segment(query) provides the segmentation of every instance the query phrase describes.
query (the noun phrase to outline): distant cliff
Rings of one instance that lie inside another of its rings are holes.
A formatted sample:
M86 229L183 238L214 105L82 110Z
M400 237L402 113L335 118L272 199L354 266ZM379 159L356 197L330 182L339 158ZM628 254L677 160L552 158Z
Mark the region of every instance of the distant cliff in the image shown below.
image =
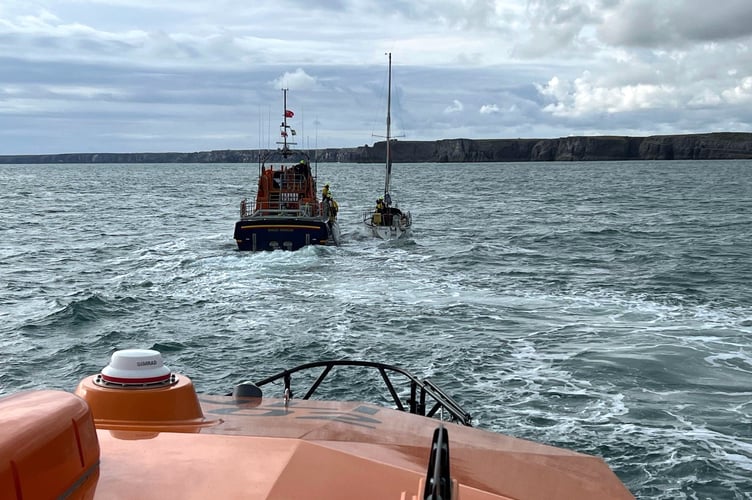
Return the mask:
M215 151L184 153L171 152L159 153L78 153L31 155L0 155L0 164L20 163L27 164L76 163L230 163L255 162L258 158L258 151L250 150L220 150Z
M393 141L392 146L393 162L474 162L579 161L644 160L752 159L752 133L711 133L703 134L637 137L615 136L570 137L554 139L495 139L483 140L457 139L433 141ZM371 147L365 146L350 149L324 150L319 157L323 161L362 162L383 162L385 157L385 142L378 142Z
M392 155L394 163L437 162L443 163L454 162L597 161L630 160L699 160L722 159L752 159L752 133L718 133L638 137L620 136L585 136L550 139L452 139L433 141L392 141ZM33 164L46 163L224 163L257 162L261 150L219 150L204 152L182 153L87 153L40 155L12 155L0 156L0 164L19 163ZM321 162L379 163L385 160L385 144L384 140L375 144L351 148L334 148L309 151Z

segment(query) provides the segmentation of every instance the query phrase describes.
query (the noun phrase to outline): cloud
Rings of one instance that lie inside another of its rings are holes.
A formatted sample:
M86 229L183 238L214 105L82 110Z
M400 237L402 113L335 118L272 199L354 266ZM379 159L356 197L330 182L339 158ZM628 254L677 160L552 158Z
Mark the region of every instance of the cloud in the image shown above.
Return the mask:
M722 4L718 4L711 7L706 0L679 0L658 2L650 0L626 0L619 3L604 16L598 27L599 38L611 45L663 48L684 46L696 42L732 40L752 36L752 5L746 0L724 0Z
M727 127L742 131L751 130L752 6L747 0L725 0L710 7L702 0L443 0L366 2L362 0L243 2L238 0L155 2L144 0L6 0L0 3L0 154L94 151L197 150L253 147L264 142L281 104L280 88L289 88L299 137L308 137L320 147L344 147L369 143L384 126L387 51L393 54L392 126L414 141L461 137L544 137L585 134L700 132Z
M731 89L724 90L722 93L723 98L730 104L737 105L747 105L752 104L752 77L744 77L738 85Z
M456 113L461 112L464 108L463 103L458 100L455 99L450 106L445 107L444 113Z
M556 116L567 117L577 117L590 114L608 114L621 113L639 110L673 107L677 106L676 89L668 85L641 84L610 87L601 86L588 72L571 82L563 82L557 78L553 78L548 84L539 87L540 94L551 98L551 102L542 109Z
M525 58L536 58L564 51L576 49L578 45L589 45L585 30L588 26L596 23L597 19L592 13L589 2L566 0L559 1L543 0L531 0L527 2L526 18L528 26L524 31L520 30L522 34L514 48L514 55Z
M479 109L480 114L495 114L500 112L500 111L497 105L493 104L485 104Z
M302 90L310 90L317 87L317 79L307 74L301 67L292 72L287 72L272 82L272 85L275 89L286 88L297 91Z

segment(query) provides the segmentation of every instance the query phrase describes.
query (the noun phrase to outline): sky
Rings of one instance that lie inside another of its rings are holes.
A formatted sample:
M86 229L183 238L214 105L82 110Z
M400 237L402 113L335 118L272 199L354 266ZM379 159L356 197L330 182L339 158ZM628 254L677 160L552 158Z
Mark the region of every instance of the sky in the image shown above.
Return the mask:
M282 89L287 87L287 103L298 146L310 148L356 147L382 140L386 130L387 53L392 53L392 135L401 140L548 138L585 135L622 135L639 136L727 131L752 132L752 0L383 0L1 0L0 5L0 155L105 152L184 152L275 147L284 110Z

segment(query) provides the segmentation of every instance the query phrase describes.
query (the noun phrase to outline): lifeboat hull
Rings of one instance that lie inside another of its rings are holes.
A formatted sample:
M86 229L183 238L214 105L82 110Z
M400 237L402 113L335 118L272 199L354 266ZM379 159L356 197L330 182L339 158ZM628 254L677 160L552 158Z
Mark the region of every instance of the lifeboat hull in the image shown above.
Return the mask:
M240 251L261 251L284 250L294 251L309 245L338 245L339 229L336 223L319 218L279 217L252 217L236 222L234 236Z

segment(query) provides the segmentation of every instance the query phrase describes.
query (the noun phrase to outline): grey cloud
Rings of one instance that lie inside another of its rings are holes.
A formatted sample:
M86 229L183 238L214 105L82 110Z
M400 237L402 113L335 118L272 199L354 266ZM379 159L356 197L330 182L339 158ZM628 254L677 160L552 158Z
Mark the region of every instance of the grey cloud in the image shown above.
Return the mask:
M596 22L596 18L587 6L581 1L529 0L527 4L527 21L529 25L529 31L526 38L519 40L515 45L512 53L517 57L526 58L535 58L568 51L583 43L581 36L583 28Z
M688 40L702 41L721 40L732 40L749 37L752 33L752 4L747 0L726 0L715 5L709 5L707 1L701 0L687 0L681 9L677 9L674 13L676 20L675 26L679 35Z
M259 146L277 120L274 113L281 107L280 79L293 74L308 83L290 91L299 136L323 148L371 144L384 129L386 49L395 52L393 120L395 132L415 141L447 138L546 137L592 133L610 134L706 131L711 127L752 130L750 117L752 52L746 37L752 23L746 1L724 0L711 9L701 0L565 0L507 1L499 6L491 0L457 2L453 0L395 1L340 0L305 2L306 9L291 9L297 1L245 3L223 0L219 8L197 1L166 4L144 2L89 3L85 14L66 3L41 0L52 13L26 25L22 14L34 17L32 4L13 3L24 12L0 21L0 154L87 151L188 151ZM305 15L304 24L293 18L280 25L281 8L288 16ZM491 103L499 112L482 114L477 111Z
M660 2L640 0L628 0L623 2L605 16L602 23L598 26L599 38L610 45L659 48L681 47L698 42L732 40L749 37L752 33L752 4L747 0L726 0L713 6L705 0L688 0L669 2Z

